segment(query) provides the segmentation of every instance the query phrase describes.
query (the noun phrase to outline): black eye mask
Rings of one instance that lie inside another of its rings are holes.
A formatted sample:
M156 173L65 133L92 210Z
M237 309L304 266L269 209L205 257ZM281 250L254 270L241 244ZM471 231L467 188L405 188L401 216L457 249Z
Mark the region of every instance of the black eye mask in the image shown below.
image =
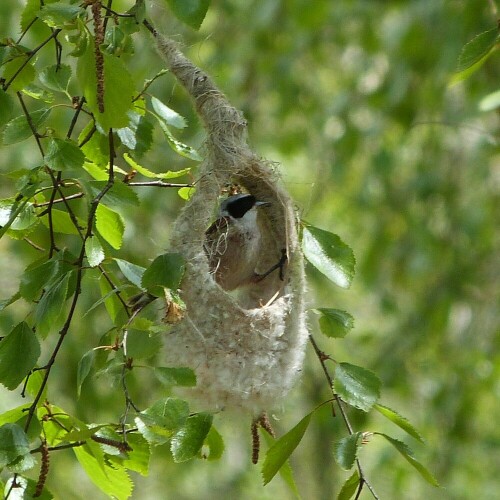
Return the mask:
M230 215L234 218L239 218L243 217L248 210L255 206L256 200L254 196L249 194L236 195L233 199L232 199L227 202L226 209Z

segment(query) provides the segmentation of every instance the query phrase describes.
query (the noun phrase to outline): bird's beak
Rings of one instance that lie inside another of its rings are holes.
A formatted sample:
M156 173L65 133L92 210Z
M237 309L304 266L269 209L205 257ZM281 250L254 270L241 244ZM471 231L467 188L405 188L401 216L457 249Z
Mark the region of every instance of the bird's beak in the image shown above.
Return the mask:
M267 206L271 204L271 202L265 201L256 201L255 204L256 207L263 206Z

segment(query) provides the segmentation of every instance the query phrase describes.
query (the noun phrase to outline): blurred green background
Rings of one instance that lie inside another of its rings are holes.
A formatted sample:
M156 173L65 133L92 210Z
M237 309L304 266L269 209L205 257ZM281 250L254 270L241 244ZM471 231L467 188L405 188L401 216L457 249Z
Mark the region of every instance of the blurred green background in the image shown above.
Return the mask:
M351 290L337 289L310 267L310 306L343 308L355 316L356 328L343 340L318 339L322 348L336 359L371 368L383 381L382 401L410 419L428 442L419 446L377 415L350 412L357 430L381 430L406 441L444 487L434 490L387 443L374 439L360 453L368 477L382 499L495 499L500 493L500 429L497 420L500 409L499 262L499 202L500 170L498 113L478 111L479 100L499 88L500 58L494 55L473 77L451 88L447 85L464 43L496 25L496 1L445 1L213 0L200 32L193 32L176 21L162 1L147 5L159 29L181 40L190 59L211 74L236 107L243 110L249 122L250 143L264 157L280 162L283 181L294 197L303 219L337 234L355 250L358 271ZM136 477L135 499L292 498L280 477L263 489L258 469L250 464L250 419L221 414L214 421L226 441L226 452L221 462L172 464L161 446L153 454L150 477ZM86 385L77 404L75 384L77 362L109 326L98 312L75 325L65 343L61 360L53 375L51 401L91 421L116 421L123 408L120 391L99 378ZM332 458L333 442L346 434L341 422L325 408L318 413L291 461L304 499L333 499L349 474L340 470ZM141 188L142 206L124 214L128 222L126 242L118 255L144 266L168 245L169 227L183 201L173 191ZM275 429L282 434L330 394L314 352L309 347L302 379L275 414ZM70 452L53 453L48 488L60 499L103 498L80 469ZM17 291L19 275L35 253L25 243L0 239L0 300ZM154 92L189 119L190 126L181 139L198 147L204 136L183 91L172 79L162 79L154 83ZM137 40L134 71L149 79L163 66L145 32ZM0 150L0 174L6 165L36 166L38 153L32 140ZM17 35L22 2L0 2L0 37ZM164 147L147 154L143 164L167 170L190 166ZM162 396L161 387L137 378L130 387L142 407ZM0 331L4 334L25 314L21 303L0 314ZM21 403L19 396L0 388L0 412ZM0 178L0 196L13 194L11 180ZM79 317L98 297L83 296ZM317 331L316 318L311 314L311 331ZM371 498L366 490L360 498ZM123 0L116 7L129 5Z

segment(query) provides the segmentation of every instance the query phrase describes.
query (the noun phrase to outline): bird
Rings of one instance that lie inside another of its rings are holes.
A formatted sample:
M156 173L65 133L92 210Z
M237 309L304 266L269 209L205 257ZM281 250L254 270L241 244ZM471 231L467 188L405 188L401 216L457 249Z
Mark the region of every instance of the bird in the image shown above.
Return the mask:
M271 204L266 201L257 200L253 194L239 193L224 199L220 205L217 219L210 226L206 231L205 236L204 249L208 259L210 271L214 276L215 280L223 289L230 291L247 284L258 281L260 275L255 270L261 258L261 246L262 240L261 227L258 220L258 209Z

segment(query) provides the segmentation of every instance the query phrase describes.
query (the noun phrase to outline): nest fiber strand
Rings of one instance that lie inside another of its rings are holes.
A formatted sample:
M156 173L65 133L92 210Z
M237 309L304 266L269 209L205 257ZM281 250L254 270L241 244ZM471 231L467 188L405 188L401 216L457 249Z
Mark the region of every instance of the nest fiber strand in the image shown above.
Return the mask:
M240 407L255 413L277 405L293 384L301 368L307 334L304 312L304 278L303 261L298 241L296 217L291 198L280 185L273 165L252 152L246 142L246 122L241 113L231 105L209 77L182 54L174 41L157 34L158 49L170 69L191 96L207 132L206 158L201 166L195 192L177 218L172 237L172 248L183 255L187 262L185 276L181 284L181 294L187 308L185 318L173 327L167 338L167 361L174 366L189 366L196 371L198 384L193 393L204 408ZM214 281L203 247L205 232L211 221L223 187L235 182L258 199L270 202L261 221L262 235L262 256L257 273L263 273L277 262L284 251L287 259L281 280L278 272L274 272L262 281L246 286L235 295L225 291Z

